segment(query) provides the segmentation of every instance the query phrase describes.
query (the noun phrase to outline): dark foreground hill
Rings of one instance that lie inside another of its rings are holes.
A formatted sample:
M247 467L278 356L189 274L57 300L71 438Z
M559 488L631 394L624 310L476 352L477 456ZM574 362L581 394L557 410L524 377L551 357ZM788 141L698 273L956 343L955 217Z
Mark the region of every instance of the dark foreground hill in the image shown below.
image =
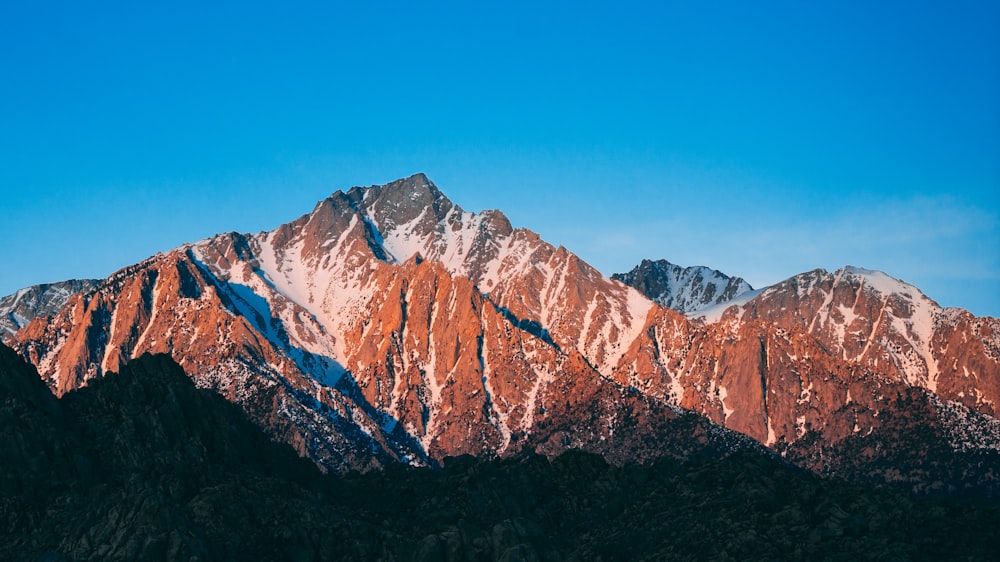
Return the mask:
M441 471L392 465L385 470L339 477L324 475L286 446L273 443L232 404L213 393L200 389L166 356L145 356L85 388L55 399L32 369L10 350L0 345L0 560L638 560L995 559L1000 509L993 499L917 498L900 491L870 488L817 477L760 454L746 451L722 459L662 460L650 465L611 466L599 456L571 451L553 459L533 454L500 461L482 461L469 457L450 458Z

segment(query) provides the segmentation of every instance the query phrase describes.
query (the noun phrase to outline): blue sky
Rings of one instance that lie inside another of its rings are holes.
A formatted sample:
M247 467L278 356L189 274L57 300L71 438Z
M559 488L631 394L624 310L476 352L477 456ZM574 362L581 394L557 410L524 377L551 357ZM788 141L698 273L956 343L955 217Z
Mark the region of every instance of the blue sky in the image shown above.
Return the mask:
M625 2L607 3L221 3L3 3L0 7L0 268L0 295L30 284L74 277L99 277L161 251L227 230L257 232L296 218L333 191L426 172L451 199L469 210L501 208L514 222L574 251L607 274L628 269L645 257L715 267L760 287L817 267L832 269L848 264L878 269L917 285L944 306L962 306L980 315L1000 316L1000 5L995 2Z

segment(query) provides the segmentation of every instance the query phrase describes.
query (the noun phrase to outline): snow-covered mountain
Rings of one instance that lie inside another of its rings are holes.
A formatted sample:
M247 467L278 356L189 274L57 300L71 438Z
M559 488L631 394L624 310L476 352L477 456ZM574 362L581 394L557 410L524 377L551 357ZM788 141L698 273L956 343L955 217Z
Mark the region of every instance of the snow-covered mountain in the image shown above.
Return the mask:
M656 261L644 260L629 272L613 274L612 278L638 290L648 298L661 305L685 314L694 313L711 306L726 303L754 289L741 278L728 276L717 270L702 266L683 267L662 259Z
M39 318L17 332L13 344L58 394L68 392L146 352L169 353L201 387L212 388L239 405L267 431L331 470L362 469L396 461L430 465L449 455L505 456L529 449L550 453L582 447L621 462L750 446L742 434L793 457L801 466L834 472L855 441L911 431L942 441L961 427L987 427L1000 391L995 319L979 319L963 311L941 311L919 294L880 274L850 270L807 273L759 292L707 269L668 274L660 284L687 307L733 299L684 315L650 301L634 288L605 277L565 248L552 246L527 229L515 229L500 211L468 212L451 202L422 174L388 184L335 192L305 216L257 235L227 233L164 253L113 274L95 289L71 297L56 314ZM863 472L894 454L910 454L906 441L887 439L865 464L850 469ZM897 424L904 394L923 406L903 431ZM989 438L970 445L977 451L996 451L1000 444ZM857 318L877 319L868 330ZM857 335L867 336L857 352Z
M49 315L54 313L64 306L71 296L92 289L98 284L99 280L84 279L37 285L21 289L14 293L0 298L0 337L10 337L36 317Z
M386 185L337 192L306 215L275 230L254 235L230 233L188 245L117 272L92 292L75 297L53 318L31 324L17 334L17 346L58 394L70 391L144 353L170 353L201 386L213 388L244 407L261 426L331 469L360 468L397 459L420 464L463 452L489 456L531 448L552 452L580 446L626 460L686 449L662 429L690 416L615 383L607 378L655 306L635 290L608 279L563 248L554 248L526 229L514 229L500 212L469 213L449 202L425 176L419 175ZM704 444L746 441L704 420ZM641 428L635 417L656 421ZM624 424L638 429L615 432Z
M400 266L412 259L440 264L449 276L468 279L487 300L518 325L560 347L576 349L606 375L635 335L652 306L638 291L611 281L564 248L555 248L527 229L515 229L500 211L467 212L447 199L425 176L419 175L390 184L339 192L319 204L312 213L274 231L256 237L252 249L259 265L255 277L269 281L279 293L315 313L318 321L329 333L343 332L354 319L357 308L370 300L370 288L356 266L374 255L379 263ZM217 259L211 242L194 246L195 255L223 272L227 264ZM339 359L346 359L347 351L342 346L334 351Z

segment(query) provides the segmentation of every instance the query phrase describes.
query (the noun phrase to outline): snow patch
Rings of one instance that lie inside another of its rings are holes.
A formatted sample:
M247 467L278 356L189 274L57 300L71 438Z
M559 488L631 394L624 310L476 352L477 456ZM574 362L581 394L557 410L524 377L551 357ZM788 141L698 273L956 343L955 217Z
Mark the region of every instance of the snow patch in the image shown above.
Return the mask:
M718 323L726 311L733 307L741 308L752 300L766 291L769 287L745 292L730 301L710 306L694 312L685 315L692 320L699 320L705 323L710 324Z
M724 387L718 387L718 392L720 403L722 404L724 416L724 423L728 421L728 417L736 411L734 409L730 408L725 404L725 400L728 395L728 390Z

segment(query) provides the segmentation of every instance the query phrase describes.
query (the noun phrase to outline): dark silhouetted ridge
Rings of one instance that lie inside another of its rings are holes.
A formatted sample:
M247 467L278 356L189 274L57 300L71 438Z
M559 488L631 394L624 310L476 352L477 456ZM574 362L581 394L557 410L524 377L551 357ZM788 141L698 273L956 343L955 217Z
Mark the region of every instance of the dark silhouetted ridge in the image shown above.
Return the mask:
M2 496L0 502L0 559L7 560L658 560L993 559L999 505L988 500L920 499L895 490L880 490L822 478L748 449L720 459L703 457L685 462L663 458L649 465L614 466L596 454L571 451L551 460L533 453L487 462L468 456L446 458L442 471L401 466L340 478L322 474L284 445L273 444L231 404L209 391L198 389L168 357L147 355L125 365L120 371L56 401L29 366L7 348L0 346Z

